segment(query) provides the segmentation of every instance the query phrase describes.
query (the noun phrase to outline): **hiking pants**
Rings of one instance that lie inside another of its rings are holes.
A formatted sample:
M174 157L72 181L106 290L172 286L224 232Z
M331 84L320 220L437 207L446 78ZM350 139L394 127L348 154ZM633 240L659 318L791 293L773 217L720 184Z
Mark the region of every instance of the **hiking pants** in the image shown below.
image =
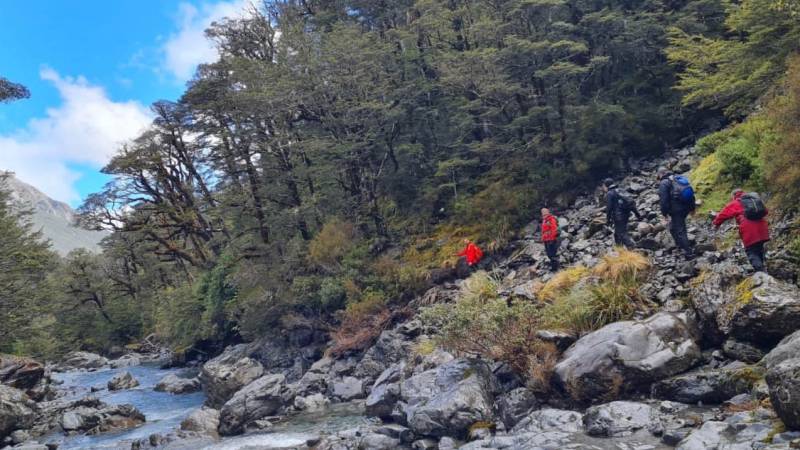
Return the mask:
M745 248L745 251L748 259L754 270L758 272L761 271L765 271L766 255L766 247L765 249L766 242L760 242Z
M558 255L559 241L557 240L550 241L544 242L545 251L550 261L550 265L551 271L556 272L559 268L559 262Z
M614 240L616 245L620 246L624 246L629 249L632 249L636 247L635 243L628 233L628 219L624 219L620 220L614 220Z
M687 231L686 220L688 213L684 212L670 213L670 219L669 230L677 247L681 249L687 257L692 255L692 251Z

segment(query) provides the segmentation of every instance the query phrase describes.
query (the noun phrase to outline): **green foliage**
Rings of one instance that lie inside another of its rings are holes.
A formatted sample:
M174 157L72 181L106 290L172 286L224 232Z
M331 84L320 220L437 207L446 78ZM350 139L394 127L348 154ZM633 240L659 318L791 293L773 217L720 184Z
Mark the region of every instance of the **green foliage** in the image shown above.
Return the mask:
M539 318L537 306L530 302L518 301L510 304L504 299L498 298L497 292L498 282L484 271L475 273L465 281L458 300L454 305L446 304L438 304L423 310L422 319L440 330L436 338L439 345L454 351L483 356L508 363L511 367L527 377L532 388L539 390L549 390L549 381L557 355L557 350L553 345L542 342L536 335Z
M797 163L800 152L800 56L795 56L790 60L786 76L782 83L780 94L775 96L768 105L766 113L769 119L774 125L774 138L761 153L765 175L765 179L769 180L770 191L775 195L776 200L780 206L787 210L796 210L800 200L800 167Z
M683 100L684 105L697 105L703 108L722 108L729 116L740 117L753 110L759 98L771 89L784 73L788 56L800 49L800 23L791 15L784 12L785 7L771 0L745 0L741 2L726 3L727 15L725 22L726 33L715 30L701 34L676 28L670 29L670 47L666 50L670 60L681 68L677 87L685 93Z

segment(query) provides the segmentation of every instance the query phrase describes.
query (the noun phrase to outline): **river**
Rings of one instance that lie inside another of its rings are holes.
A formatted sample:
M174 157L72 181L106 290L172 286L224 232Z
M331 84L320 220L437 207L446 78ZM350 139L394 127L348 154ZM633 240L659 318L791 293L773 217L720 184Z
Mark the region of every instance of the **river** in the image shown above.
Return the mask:
M58 387L67 393L67 397L76 399L90 394L92 386L103 387L92 395L109 404L133 404L146 416L146 423L139 427L121 432L93 436L81 435L66 437L59 435L50 436L49 442L60 442L59 449L129 449L131 441L145 438L155 433L166 434L179 428L181 422L194 410L200 408L205 400L203 392L177 395L154 391L154 387L161 378L170 373L186 376L195 375L186 369L161 369L155 365L143 365L126 368L100 370L93 372L73 372L57 373L52 376L63 383ZM333 406L323 413L298 415L285 422L277 424L268 432L237 437L225 438L213 443L206 443L199 447L192 443L192 450L276 449L302 445L308 440L324 434L350 428L367 423L360 405L346 404ZM118 373L127 370L141 383L134 389L111 392L105 389L106 383Z

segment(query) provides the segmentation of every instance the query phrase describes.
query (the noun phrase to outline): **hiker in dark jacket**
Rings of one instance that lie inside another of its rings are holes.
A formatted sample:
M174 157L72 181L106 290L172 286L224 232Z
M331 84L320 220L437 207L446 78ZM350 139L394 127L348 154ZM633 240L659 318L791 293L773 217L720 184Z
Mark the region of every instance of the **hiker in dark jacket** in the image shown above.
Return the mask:
M762 218L756 220L750 219L745 215L745 207L741 199L747 194L741 189L737 189L732 192L732 200L714 217L713 224L717 229L726 221L732 218L736 221L741 239L748 259L755 271L765 271L766 255L766 244L770 239L768 222L765 218L769 211L764 207Z
M659 189L660 211L663 217L669 221L669 230L677 247L682 250L687 260L694 259L694 252L688 237L688 233L686 223L687 216L694 212L696 206L693 194L691 195L691 199L683 199L676 190L680 188L676 186L675 176L663 167L658 169Z
M546 207L541 210L542 217L541 230L541 238L545 247L546 253L550 261L550 267L552 272L556 272L559 268L558 249L559 245L558 238L558 220L550 212Z
M606 206L607 224L614 227L614 240L616 245L623 245L629 249L635 248L636 244L628 233L628 225L631 212L636 216L639 221L642 218L634 202L628 197L619 192L617 186L612 179L605 179L603 185L603 189L606 194Z

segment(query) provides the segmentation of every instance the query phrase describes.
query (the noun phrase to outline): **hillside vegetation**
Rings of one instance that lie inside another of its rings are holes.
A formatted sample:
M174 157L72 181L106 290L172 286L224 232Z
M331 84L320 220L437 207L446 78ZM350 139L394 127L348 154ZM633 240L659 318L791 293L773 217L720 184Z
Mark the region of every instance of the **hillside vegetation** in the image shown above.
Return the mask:
M80 251L35 261L37 269L12 275L37 295L0 291L0 318L12 314L15 325L0 332L0 351L52 356L77 348L101 352L154 334L179 352L195 346L210 351L303 322L331 331L339 351L364 347L431 283L429 271L451 262L464 237L474 238L485 249L498 252L541 206L567 205L579 192L604 177L625 169L627 160L686 145L712 131L697 144L708 157L693 173L707 209L719 208L734 184L772 192L776 208L793 208L800 196L797 164L800 102L800 5L795 1L744 0L738 3L716 0L604 2L524 0L484 1L405 0L392 2L287 0L265 3L245 18L214 23L206 34L219 46L220 60L200 67L179 101L154 103L155 121L141 136L121 147L103 170L113 181L88 198L79 211L83 227L111 230L99 256ZM629 288L639 282L635 272L616 275L597 266L591 284L552 286L552 308L585 307L588 323L552 313L548 325L587 331L628 316ZM483 302L491 300L491 279L487 279L470 294ZM22 226L14 239L28 246L32 233ZM19 264L14 253L2 253L3 264ZM526 310L513 311L509 321L525 320ZM11 215L0 197L0 217ZM608 318L592 315L599 310L613 312Z

